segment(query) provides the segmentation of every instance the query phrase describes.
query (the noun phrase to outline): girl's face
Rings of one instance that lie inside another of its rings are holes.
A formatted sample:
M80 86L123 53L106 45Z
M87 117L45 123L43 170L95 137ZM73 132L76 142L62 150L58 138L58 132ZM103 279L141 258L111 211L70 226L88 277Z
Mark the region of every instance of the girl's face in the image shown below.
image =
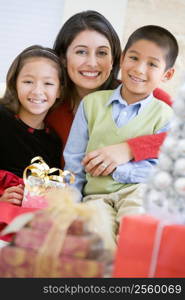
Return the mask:
M19 117L23 116L23 119L37 116L43 120L47 113L50 108L52 107L56 100L56 98L60 96L60 84L58 72L56 63L48 58L40 57L34 57L26 60L24 64L17 77L16 86L18 97L20 104Z
M96 31L92 30L86 30L79 33L73 41L68 48L66 55L67 61L67 69L69 76L74 83L80 96L83 97L88 94L98 89L108 78L110 74L112 67L112 58L111 47L106 37Z

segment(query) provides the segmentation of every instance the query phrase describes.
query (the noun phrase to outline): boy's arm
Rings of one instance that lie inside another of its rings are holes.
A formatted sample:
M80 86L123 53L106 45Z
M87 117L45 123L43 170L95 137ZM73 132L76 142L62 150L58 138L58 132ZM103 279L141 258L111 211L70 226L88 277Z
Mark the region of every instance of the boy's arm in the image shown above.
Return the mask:
M146 160L143 160L138 162L134 162L134 161L123 164L117 167L115 171L112 173L112 177L116 182L123 183L145 183L152 174L153 167L157 164L158 160L159 159L150 159Z
M88 128L87 123L84 112L83 105L83 101L81 101L81 102L75 116L70 132L64 151L65 169L66 170L72 171L75 175L75 181L73 185L72 186L76 187L82 194L83 187L86 181L86 176L85 172L84 167L81 162L85 154L89 137L88 132Z

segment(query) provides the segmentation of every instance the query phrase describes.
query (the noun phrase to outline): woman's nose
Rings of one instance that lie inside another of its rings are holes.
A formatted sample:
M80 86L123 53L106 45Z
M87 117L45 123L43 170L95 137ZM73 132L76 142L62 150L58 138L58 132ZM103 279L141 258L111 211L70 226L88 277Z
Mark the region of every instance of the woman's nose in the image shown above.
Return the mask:
M96 55L92 53L93 54L89 54L87 58L87 64L92 67L96 67L97 65L97 59Z

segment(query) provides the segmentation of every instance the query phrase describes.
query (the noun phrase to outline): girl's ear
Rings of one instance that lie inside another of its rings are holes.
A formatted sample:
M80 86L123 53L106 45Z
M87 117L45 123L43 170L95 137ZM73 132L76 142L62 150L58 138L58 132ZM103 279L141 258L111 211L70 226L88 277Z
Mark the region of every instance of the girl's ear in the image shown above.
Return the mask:
M171 79L173 77L175 70L174 68L172 68L168 69L164 74L163 77L162 82L164 82Z

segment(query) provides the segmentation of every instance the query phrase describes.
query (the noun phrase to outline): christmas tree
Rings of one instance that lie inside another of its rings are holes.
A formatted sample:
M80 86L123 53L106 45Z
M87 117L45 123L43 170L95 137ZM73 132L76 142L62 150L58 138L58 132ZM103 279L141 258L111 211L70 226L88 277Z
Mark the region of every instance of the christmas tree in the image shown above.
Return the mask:
M146 210L146 212L171 222L180 223L185 223L185 121L185 83L181 88L173 105L174 115L171 124L170 130L160 150L159 161L158 165L155 168L154 172L149 181L145 192L144 203Z

